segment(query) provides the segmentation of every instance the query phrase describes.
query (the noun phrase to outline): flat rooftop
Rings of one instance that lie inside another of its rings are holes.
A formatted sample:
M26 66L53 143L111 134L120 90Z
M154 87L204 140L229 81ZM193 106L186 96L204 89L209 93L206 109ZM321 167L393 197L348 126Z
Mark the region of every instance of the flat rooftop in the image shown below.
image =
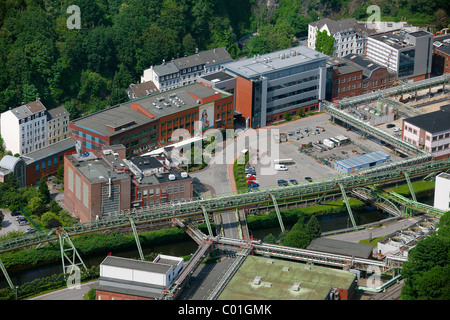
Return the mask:
M406 47L413 47L412 43L411 45L406 39L405 41L405 36L407 32L403 30L394 30L392 31L374 34L369 36L369 38L372 38L376 40L387 44L392 47L396 49L400 49Z
M138 105L142 107L157 118L159 118L185 110L189 109L202 104L196 97L201 98L216 96L212 101L233 95L219 89L213 89L198 83L194 83L181 87L132 100L122 104L73 120L72 123L76 126L104 136L113 136L135 128L155 121L155 119L146 116L131 108L132 104ZM107 127L116 128L122 128L115 131Z
M325 300L331 289L335 287L338 288L347 289L351 287L356 278L356 275L344 270L330 268L314 265L307 265L303 263L255 256L248 256L245 261L222 292L218 299L221 300ZM253 283L256 277L260 277L262 282L258 285ZM297 292L291 289L296 284L300 284L300 288Z
M292 67L321 60L326 60L329 56L304 46L300 45L301 46L294 47L287 49L241 60L226 64L224 68L230 72L241 76L245 78L252 78L277 71L292 68Z
M337 161L335 163L343 167L348 168L354 168L361 167L361 166L380 161L385 161L389 159L390 155L382 151L376 151L374 152L358 156L348 158L343 160Z

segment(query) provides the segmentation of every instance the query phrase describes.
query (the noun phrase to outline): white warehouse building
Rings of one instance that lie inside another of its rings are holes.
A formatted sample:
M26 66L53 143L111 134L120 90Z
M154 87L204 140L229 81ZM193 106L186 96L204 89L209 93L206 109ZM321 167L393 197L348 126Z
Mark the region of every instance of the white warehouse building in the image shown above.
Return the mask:
M100 274L99 283L96 289L96 300L137 300L148 299L157 300L161 298L164 290L168 289L173 282L178 276L183 267L183 259L181 258L161 254L152 262L144 261L112 256L107 256L100 265Z
M435 188L434 203L434 207L443 210L449 211L450 209L450 174L446 173L441 173L436 177Z

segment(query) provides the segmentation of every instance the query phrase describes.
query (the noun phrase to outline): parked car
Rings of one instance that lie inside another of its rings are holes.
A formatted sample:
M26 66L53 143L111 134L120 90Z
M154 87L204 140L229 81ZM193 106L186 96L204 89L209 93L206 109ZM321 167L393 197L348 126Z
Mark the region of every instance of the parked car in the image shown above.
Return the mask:
M36 229L31 227L29 228L28 228L24 231L27 233L32 233L36 232Z
M288 186L288 182L285 180L278 180L277 183L278 181L278 186Z
M22 215L17 215L19 216L16 216L15 220L18 221L22 220L20 219L24 219L26 218Z
M256 170L252 167L248 167L250 168L245 168L245 174L256 174Z
M18 216L22 214L19 212L14 211L12 212L11 213L12 216Z
M274 169L278 171L287 171L288 169L285 165L277 164L276 163Z
M311 182L314 180L310 177L305 177L305 181L306 180L310 182Z
M395 127L395 124L387 124L386 126L387 128L391 128Z
M23 220L19 221L19 223L20 226L24 225L28 225L30 223L26 220Z
M289 180L290 183L294 185L297 185L298 184L297 180L293 179Z
M394 132L400 132L403 130L400 128L396 127L395 129L394 127Z
M251 174L247 174L246 177L247 180L255 180L256 178L256 176Z
M253 182L247 186L250 188L256 188L260 186L258 183Z

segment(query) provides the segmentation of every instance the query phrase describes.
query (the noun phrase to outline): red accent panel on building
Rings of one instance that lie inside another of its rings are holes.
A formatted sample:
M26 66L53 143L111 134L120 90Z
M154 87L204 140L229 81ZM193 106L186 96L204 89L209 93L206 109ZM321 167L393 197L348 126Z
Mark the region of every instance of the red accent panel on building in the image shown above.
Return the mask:
M236 110L242 113L242 117L250 119L250 127L251 125L252 112L253 96L253 85L252 81L246 79L241 77L242 76L237 76L236 81Z

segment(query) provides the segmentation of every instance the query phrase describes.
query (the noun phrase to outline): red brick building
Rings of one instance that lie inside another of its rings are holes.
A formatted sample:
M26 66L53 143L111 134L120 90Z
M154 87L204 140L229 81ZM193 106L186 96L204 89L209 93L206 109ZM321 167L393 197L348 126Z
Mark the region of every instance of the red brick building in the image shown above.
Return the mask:
M362 70L362 94L364 94L380 90L383 90L392 87L395 83L397 79L396 73L385 67L367 58L355 54L351 54L344 57L349 63L349 64Z
M435 75L450 74L450 35L443 35L445 36L435 37L433 45L433 55L432 70Z
M170 162L163 157L136 157L129 160L125 160L125 146L118 146L104 147L100 153L91 152L75 153L64 157L65 178L64 183L64 204L68 211L75 214L83 222L88 222L100 218L109 216L113 213L134 208L140 208L157 206L163 203L172 202L177 202L192 198L193 192L192 180L187 174L172 166Z
M228 129L233 129L233 112L234 108L233 95L220 89L214 89L200 83L196 83L138 99L71 121L69 126L71 136L82 143L83 151L99 151L102 147L120 144L125 145L127 157L137 156L159 147L170 144L173 140L172 133L179 129L192 136L199 131L209 128Z
M354 65L343 59L334 57L327 60L327 61L331 66L328 72L331 72L332 88L332 99L340 99L357 96L362 94L363 73L362 69Z

